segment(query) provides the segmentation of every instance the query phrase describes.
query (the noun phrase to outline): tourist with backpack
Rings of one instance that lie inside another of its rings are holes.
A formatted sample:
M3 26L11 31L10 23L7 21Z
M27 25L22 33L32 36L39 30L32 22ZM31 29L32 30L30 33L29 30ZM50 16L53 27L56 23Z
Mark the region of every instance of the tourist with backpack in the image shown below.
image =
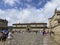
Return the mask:
M6 30L2 30L1 33L0 40L2 44L3 45L5 45L5 42L8 36L8 31Z

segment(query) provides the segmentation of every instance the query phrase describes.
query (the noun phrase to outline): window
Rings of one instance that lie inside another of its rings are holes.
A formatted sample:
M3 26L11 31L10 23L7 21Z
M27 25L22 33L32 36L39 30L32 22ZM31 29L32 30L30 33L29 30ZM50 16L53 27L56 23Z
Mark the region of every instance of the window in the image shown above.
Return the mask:
M60 21L57 22L60 23Z
M37 25L37 27L43 27L45 25Z
M36 27L36 25L31 25L31 27Z
M59 15L60 15L60 13L56 14Z
M22 25L23 27L27 27L27 25Z
M21 27L21 25L17 25L17 27Z

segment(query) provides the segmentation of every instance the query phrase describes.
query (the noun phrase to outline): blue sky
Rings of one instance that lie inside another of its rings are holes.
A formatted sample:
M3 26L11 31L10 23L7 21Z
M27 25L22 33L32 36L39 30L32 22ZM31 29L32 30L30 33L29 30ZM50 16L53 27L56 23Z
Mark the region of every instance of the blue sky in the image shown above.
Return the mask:
M28 8L28 5L34 7L38 8L36 9L43 8L46 3L52 0L10 0L12 1L8 0L0 0L0 9L4 10L9 9L15 8L16 6L17 9L22 8Z
M48 18L49 18L54 14L54 10L57 8L60 9L60 0L0 0L0 18L5 19L9 20L8 21L8 25L12 25L14 23L20 23L18 22L22 23L26 23L37 22L35 23L40 22L38 23L44 22L48 22Z

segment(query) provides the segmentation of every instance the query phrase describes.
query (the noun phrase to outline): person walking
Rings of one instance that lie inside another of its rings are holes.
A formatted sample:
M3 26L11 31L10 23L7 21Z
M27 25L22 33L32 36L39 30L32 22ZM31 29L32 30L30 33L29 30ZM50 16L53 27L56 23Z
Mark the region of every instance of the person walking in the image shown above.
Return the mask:
M45 31L42 32L44 37L46 35L46 31Z
M12 43L11 44L13 37L13 32L11 31L9 31L7 39L8 39L8 44L11 45Z
M2 45L5 45L6 40L8 36L8 31L6 30L2 30L1 35L0 39L1 37L1 41Z

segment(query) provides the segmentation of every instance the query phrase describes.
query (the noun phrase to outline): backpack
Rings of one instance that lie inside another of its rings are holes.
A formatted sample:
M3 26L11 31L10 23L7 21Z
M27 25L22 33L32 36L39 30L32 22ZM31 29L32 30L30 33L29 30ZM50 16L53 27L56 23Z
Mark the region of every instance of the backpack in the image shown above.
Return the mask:
M0 37L0 41L7 38L8 37L8 33L4 34L6 33L1 33Z

